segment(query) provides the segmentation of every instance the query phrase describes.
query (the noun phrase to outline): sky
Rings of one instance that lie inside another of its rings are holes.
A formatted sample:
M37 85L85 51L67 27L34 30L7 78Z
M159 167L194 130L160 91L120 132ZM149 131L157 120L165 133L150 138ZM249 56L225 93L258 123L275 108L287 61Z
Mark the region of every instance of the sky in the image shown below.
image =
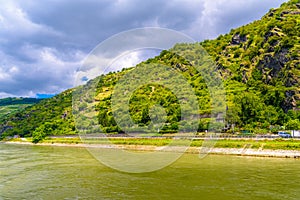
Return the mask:
M151 27L167 28L183 33L197 41L216 38L219 34L224 34L235 28L261 18L269 9L278 7L287 0L180 0L58 0L0 0L0 98L11 96L36 97L45 94L56 94L74 86L74 79L84 60L97 45L116 34L136 28ZM135 52L132 57L127 57L121 61L123 66L128 67L154 55Z

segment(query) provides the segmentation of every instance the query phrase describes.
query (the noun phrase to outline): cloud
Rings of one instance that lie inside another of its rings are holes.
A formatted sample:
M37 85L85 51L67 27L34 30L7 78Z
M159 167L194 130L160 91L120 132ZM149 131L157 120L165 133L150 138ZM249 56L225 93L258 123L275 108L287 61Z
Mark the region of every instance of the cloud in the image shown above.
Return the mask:
M95 78L100 75L102 74L106 74L112 71L119 71L125 68L133 67L139 63L146 60L151 57L153 57L159 54L160 50L156 49L137 49L139 50L129 51L125 52L117 57L112 59L106 58L100 56L90 55L84 62L82 66L84 66L85 67L80 67L76 74L76 81L75 85L80 85L87 82L89 80ZM100 64L105 63L108 65L104 66L99 66L99 62Z
M20 52L21 48L24 44L30 44L34 43L42 45L44 44L37 42L39 40L45 40L45 38L49 39L50 38L59 36L59 32L55 31L50 27L45 24L38 24L31 21L29 15L17 4L12 1L5 1L5 3L2 2L0 9L0 28L1 26L0 35L0 39L1 37L0 43L2 47L1 50L10 55L14 56L18 59L27 59L23 56L23 52Z
M70 87L72 87L75 75L75 70L80 67L82 59L84 55L79 52L75 53L70 61L64 60L64 55L60 56L58 50L47 47L42 48L30 46L27 46L23 48L26 49L28 57L34 61L26 63L11 59L7 60L5 65L0 66L0 91L3 93L12 93L17 96L29 96L34 95L34 97L36 93L55 93L60 92ZM0 55L0 59L4 60L5 58L9 58L9 56L2 53Z
M16 95L8 93L2 92L0 92L0 98L13 97L18 97Z
M37 93L56 93L73 86L76 72L80 67L86 55L97 45L114 34L136 28L149 27L159 27L173 29L186 34L199 41L204 39L217 37L220 33L226 33L232 28L242 25L259 18L271 8L279 6L284 0L249 0L245 1L237 0L172 0L168 1L156 0L118 0L114 1L108 0L63 0L59 1L47 0L40 1L32 0L23 1L19 0L1 0L0 13L0 98L8 95L15 96L33 96ZM126 61L130 65L145 55L137 54Z
M157 55L164 49L170 49L177 43L188 43L195 42L193 39L185 35L180 32L169 29L157 28L142 28L138 29L135 29L117 34L99 44L88 56L84 61L81 68L77 70L78 75L76 78L76 85L83 83L85 79L92 79L100 75L108 73L110 71L117 71L123 68L131 67L146 59Z
M263 0L265 1L257 0L203 0L204 8L201 14L197 20L190 29L185 31L195 38L199 40L216 38L218 35L228 33L232 28L236 28L238 27L259 19L265 14L267 13L270 8L275 8L281 6L279 5L287 0Z
M14 35L19 37L21 36L25 36L30 35L36 32L44 30L42 26L34 23L29 20L27 14L20 8L16 5L9 1L8 2L3 4L0 9L1 9L0 21L2 29L1 31L1 35L6 35L14 33ZM18 30L22 29L22 32L18 31Z

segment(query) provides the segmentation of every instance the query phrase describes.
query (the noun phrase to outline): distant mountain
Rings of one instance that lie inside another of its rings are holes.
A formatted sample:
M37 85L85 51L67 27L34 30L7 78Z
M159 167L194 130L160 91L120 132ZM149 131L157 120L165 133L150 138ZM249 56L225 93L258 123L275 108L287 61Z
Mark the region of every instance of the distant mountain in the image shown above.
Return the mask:
M0 99L0 106L14 105L23 104L32 104L37 103L41 100L36 98L31 98L15 97L10 97L6 98Z
M19 112L25 108L29 106L39 102L41 100L34 98L24 98L8 97L10 98L6 98L0 99L0 120L4 120L4 118L7 118L15 113Z
M263 133L280 129L291 120L300 119L300 33L300 5L299 0L290 0L279 8L270 10L262 19L233 30L229 33L221 36L214 40L208 40L193 44L177 44L169 51L162 51L160 55L139 64L135 67L161 64L169 66L183 74L189 84L193 86L201 109L200 113L194 113L201 117L199 124L199 131L205 130L210 122L211 104L207 87L202 75L194 69L195 64L183 58L190 58L197 57L202 46L216 63L219 72L223 79L226 90L227 109L226 124L228 129L234 126L238 130L249 130L255 133ZM72 90L68 90L49 99L46 99L7 118L0 123L0 132L2 136L18 134L22 136L31 136L34 131L52 130L46 134L76 134L73 114L72 113ZM130 101L130 113L134 121L142 127L150 123L149 107L158 103L166 109L167 116L167 123L160 131L161 133L176 132L181 115L178 100L169 90L158 85L149 84L139 88L133 95ZM82 104L80 109L88 108L90 103L97 112L97 122L104 131L108 133L122 132L112 115L111 104L112 90L119 79L132 69L126 69L122 71L100 76L87 84L97 81L97 93L86 105ZM176 51L185 56L177 56ZM96 124L84 124L88 127Z

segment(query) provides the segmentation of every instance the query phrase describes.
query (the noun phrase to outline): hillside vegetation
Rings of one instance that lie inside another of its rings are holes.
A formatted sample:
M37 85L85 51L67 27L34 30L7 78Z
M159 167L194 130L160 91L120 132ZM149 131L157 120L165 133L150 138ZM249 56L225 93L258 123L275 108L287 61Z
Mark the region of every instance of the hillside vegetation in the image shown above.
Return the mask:
M148 65L159 67L160 65L169 66L184 76L189 84L193 87L200 107L200 112L194 114L201 117L197 125L198 131L203 131L207 129L209 124L221 128L211 118L212 101L209 96L208 84L200 73L195 69L195 65L202 64L197 59L202 47L206 50L217 65L218 71L223 80L226 91L226 126L222 129L229 132L247 130L257 133L265 133L282 129L300 129L300 33L300 4L298 0L290 0L279 8L270 10L262 19L233 30L229 33L221 36L214 40L208 40L193 44L176 44L170 51L163 50L159 56L150 59L137 65L136 68ZM0 133L3 137L16 134L23 136L37 135L41 138L48 134L56 135L63 134L76 134L74 119L72 115L72 90L68 90L52 98L44 100L13 115L1 121L0 126ZM176 132L180 123L181 111L177 97L167 88L156 84L147 84L137 89L130 99L129 111L133 120L137 124L136 131L138 132L141 128L150 124L150 115L149 110L153 105L157 104L164 108L167 115L166 124L160 129L160 133L169 133ZM88 84L97 82L96 94L84 103L80 104L76 111L91 109L96 113L96 122L79 124L80 128L89 127L100 124L101 129L107 133L123 133L112 114L111 103L112 92L117 82L127 73L134 69L131 68L101 76L89 82ZM183 124L188 129L195 124Z
M0 99L0 119L2 119L6 118L15 113L18 112L31 105L39 102L40 100L41 99L31 98L24 98L8 97L10 98L6 98Z
M71 103L72 99L72 90L68 90L56 96L49 99L45 99L41 100L37 103L29 106L22 110L20 110L16 113L9 116L1 120L0 127L0 132L6 135L18 135L26 137L32 136L32 133L36 130L43 129L43 131L47 129L49 132L51 129L51 134L75 134L74 120L73 120Z

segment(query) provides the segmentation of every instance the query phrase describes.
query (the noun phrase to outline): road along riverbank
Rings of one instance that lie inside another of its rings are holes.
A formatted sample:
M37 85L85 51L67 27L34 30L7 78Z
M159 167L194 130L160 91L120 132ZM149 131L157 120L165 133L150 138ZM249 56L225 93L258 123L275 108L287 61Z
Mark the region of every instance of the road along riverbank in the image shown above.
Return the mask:
M292 140L239 140L226 140L218 140L211 148L205 148L205 153L209 154L226 155L246 156L265 157L293 158L300 158L300 142ZM182 151L182 148L178 148L174 147L170 149L166 150L165 146L170 140L157 139L153 141L143 140L127 139L112 139L112 143L107 143L103 144L99 143L83 143L82 141L73 139L47 140L41 143L35 144L31 143L29 139L23 139L7 141L3 141L0 143L20 145L28 145L51 146L77 147L86 148L111 148L127 150L132 151L176 151L174 152ZM192 153L196 154L203 150L201 146L203 141L199 141L191 142L191 146L186 149L185 153Z

